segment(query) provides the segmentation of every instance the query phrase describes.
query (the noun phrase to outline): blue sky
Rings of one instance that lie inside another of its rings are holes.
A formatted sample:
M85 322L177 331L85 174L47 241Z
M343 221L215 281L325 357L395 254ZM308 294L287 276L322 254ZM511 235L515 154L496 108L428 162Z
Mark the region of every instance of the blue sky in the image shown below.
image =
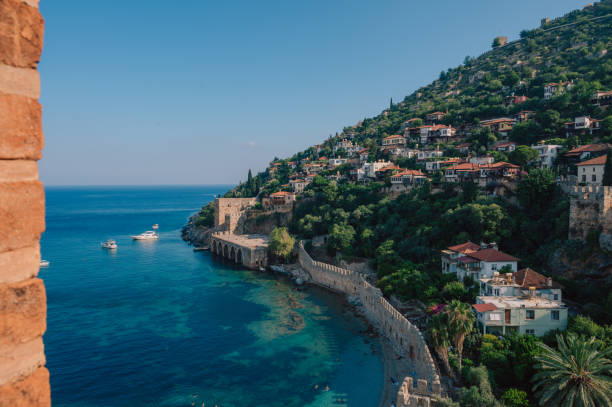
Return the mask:
M41 179L48 185L229 184L245 179L248 169L262 171L273 157L289 156L366 117L376 115L389 104L390 97L397 101L436 78L440 71L460 64L466 55L477 56L489 49L493 38L501 34L515 40L522 29L538 27L541 17L557 17L584 5L586 0L441 1L379 0L312 0L308 1L226 0L139 1L135 0L42 0L40 8L46 20L45 45L41 62L43 118L46 144L40 164Z

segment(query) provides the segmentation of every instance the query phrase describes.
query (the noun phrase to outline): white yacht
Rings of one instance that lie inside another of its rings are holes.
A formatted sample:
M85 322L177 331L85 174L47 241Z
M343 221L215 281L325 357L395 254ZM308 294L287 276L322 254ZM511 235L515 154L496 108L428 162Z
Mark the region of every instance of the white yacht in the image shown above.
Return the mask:
M41 260L40 263L40 267L49 267L50 263L48 260Z
M113 239L110 239L105 242L102 242L101 244L102 248L109 249L117 249L117 247L118 247L116 243Z
M156 232L152 231L147 231L139 235L134 235L130 237L135 240L150 240L157 239L160 237L159 236Z

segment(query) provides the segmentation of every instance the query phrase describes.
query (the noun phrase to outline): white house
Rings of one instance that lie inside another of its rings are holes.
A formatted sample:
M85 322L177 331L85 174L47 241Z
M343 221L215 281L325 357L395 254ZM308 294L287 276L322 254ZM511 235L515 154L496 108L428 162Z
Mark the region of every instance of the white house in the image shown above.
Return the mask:
M462 244L451 246L441 251L442 273L450 273L457 274L457 259L466 255L472 252L477 251L481 249L481 245L469 241Z
M469 253L464 256L457 259L457 276L459 280L463 280L467 275L477 281L481 278L488 278L492 277L494 272L498 272L505 266L509 266L512 272L516 272L519 259L503 252L498 250L496 246L483 248L479 250Z
M305 180L301 179L297 179L293 180L290 180L289 182L293 190L296 194L298 193L302 193L307 184Z
M382 145L383 147L396 146L405 146L406 144L406 139L404 136L400 135L392 135L382 139Z
M559 151L561 151L562 147L563 146L551 144L537 144L530 147L538 153L538 158L535 164L541 168L552 168Z
M388 161L379 160L379 161L363 163L362 167L365 176L371 178L375 178L376 176L376 172L383 168L390 166L392 163Z
M332 167L336 167L347 163L347 159L345 158L332 158L328 159L328 165Z
M603 181L604 171L605 164L607 160L607 155L603 155L580 163L576 164L578 180L578 182L584 184L597 186L601 186Z
M442 157L444 153L440 150L419 150L418 152L417 159L420 161L432 158L435 158Z
M477 296L476 304L472 305L479 325L484 333L500 335L514 333L541 336L554 329L565 330L568 322L568 308L562 301L554 301L547 298L534 296L521 297L509 296Z
M524 268L514 273L500 274L496 272L491 278L480 278L480 296L513 297L523 297L534 296L548 299L554 301L562 301L562 286L550 278L536 272L529 268Z

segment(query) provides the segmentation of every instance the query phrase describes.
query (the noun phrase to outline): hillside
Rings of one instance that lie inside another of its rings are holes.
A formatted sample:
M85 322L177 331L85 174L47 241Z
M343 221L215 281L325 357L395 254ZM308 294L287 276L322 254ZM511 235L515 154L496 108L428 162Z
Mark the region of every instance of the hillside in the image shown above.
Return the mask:
M272 160L268 168L229 191L225 197L259 197L255 209L273 212L279 207L290 208L289 229L315 257L328 262L367 263L374 272L370 276L386 296L397 301L426 303L430 312L452 304L470 314L474 303L477 314L499 309L488 303L477 303L487 283L476 260L488 254L499 260L487 278L512 271L511 279L498 282L503 285L520 275L536 275L543 287L563 287L563 298L573 309L603 324L612 324L612 259L606 242L612 241L612 233L590 209L605 207L601 191L612 184L612 108L612 58L608 51L612 44L612 0L592 4L522 33L520 39L506 44L504 38L491 39L493 49L476 58L467 57L462 65L440 73L440 78L371 118L366 118L318 144L287 158ZM562 324L538 333L531 329L510 331L521 335L496 336L473 332L466 338L467 381L455 383L479 385L461 393L461 405L501 406L494 397L524 397L520 405L537 402L529 382L534 374L535 356L540 340L554 346L554 335ZM608 347L612 342L612 326L599 326L589 318L571 317L566 331L595 337ZM214 207L209 204L193 217L191 228L206 230L213 225ZM571 212L570 194L576 188L589 188L584 197L598 202ZM464 274L448 272L449 264L461 260ZM445 314L429 315L428 326ZM558 303L567 323L568 306ZM522 291L517 301L530 301ZM462 252L461 246L483 254ZM559 312L548 318L559 322ZM449 357L458 364L457 353ZM484 367L469 369L481 363Z

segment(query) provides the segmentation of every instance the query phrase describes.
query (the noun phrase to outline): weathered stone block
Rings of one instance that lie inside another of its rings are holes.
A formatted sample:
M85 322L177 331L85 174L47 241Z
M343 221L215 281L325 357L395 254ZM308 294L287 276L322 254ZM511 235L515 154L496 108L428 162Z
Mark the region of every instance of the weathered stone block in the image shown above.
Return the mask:
M40 248L38 244L36 246L0 253L0 284L19 282L34 277L38 274L40 261Z
M48 370L44 367L40 367L29 376L21 380L11 383L6 384L0 388L0 407L51 407L50 397L49 374Z
M44 347L42 339L40 337L29 342L23 343L13 346L0 346L0 386L19 380L30 375L40 367L44 366L45 362Z
M41 114L41 105L35 100L31 98L23 96L9 94L0 92L0 159L40 159L43 146L43 138Z
M43 43L44 21L38 9L20 0L0 0L0 62L11 66L20 67L35 68L40 59Z
M27 68L13 67L8 65L0 64L0 92L19 95L29 97L35 99L39 99L40 95L40 77L38 71L34 69Z
M44 230L45 221L44 216L44 191L41 182L37 181L26 182L4 183L0 185L0 227L0 253L8 251L37 245L41 234Z
M0 183L26 181L34 181L38 180L38 169L36 161L30 160L0 160Z
M46 293L42 279L34 278L22 282L0 285L0 346L2 348L16 344L30 341L43 335L46 329Z

